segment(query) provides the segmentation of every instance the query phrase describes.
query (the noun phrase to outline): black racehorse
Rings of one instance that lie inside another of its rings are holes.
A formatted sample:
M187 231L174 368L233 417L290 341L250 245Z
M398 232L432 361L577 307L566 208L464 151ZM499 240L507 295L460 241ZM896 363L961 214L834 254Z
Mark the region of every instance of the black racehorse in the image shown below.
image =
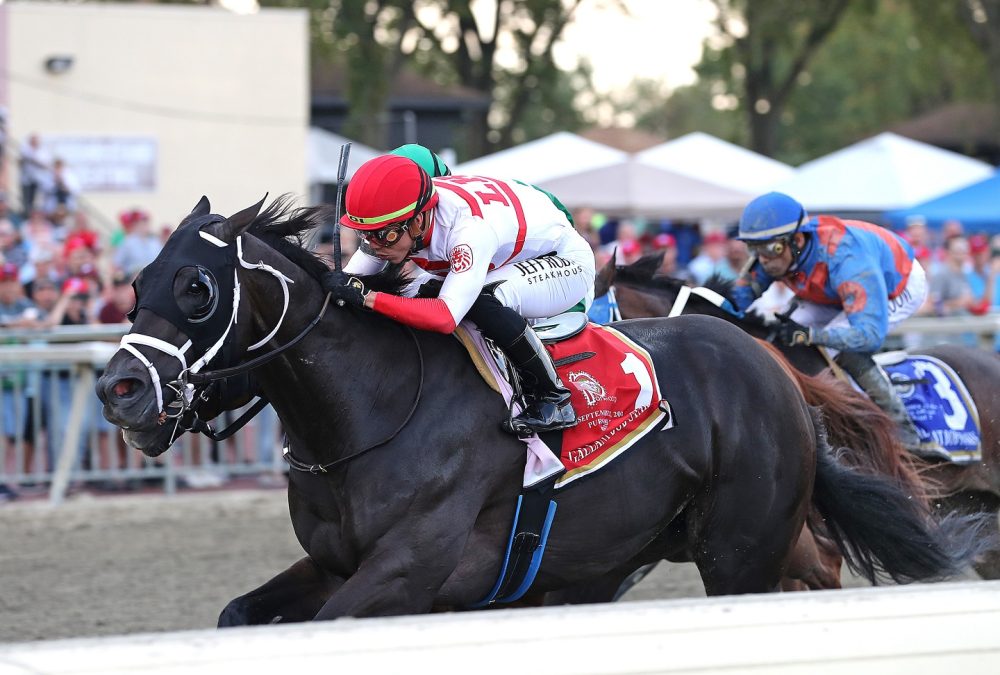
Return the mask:
M524 468L525 446L499 429L506 405L480 378L461 345L451 336L413 331L370 312L329 307L317 279L328 267L293 240L330 216L326 209L289 210L277 202L258 216L263 202L227 218L212 214L204 197L139 277L133 327L96 386L107 418L122 427L128 443L151 457L166 452L177 432L174 416L195 400L207 380L249 367L287 429L293 466L313 469L291 472L288 496L293 528L307 555L264 585L228 603L219 625L414 613L470 605L484 598L497 579ZM543 592L597 579L625 576L643 564L662 559L696 562L709 595L775 591L812 498L850 562L870 578L885 576L901 581L944 577L962 569L976 552L977 527L970 517L935 524L890 481L857 473L834 462L819 419L775 361L742 331L710 317L691 317L673 321L657 319L622 323L618 329L648 349L677 420L675 428L650 435L609 466L557 495L558 511L533 590ZM398 290L402 283L397 273L362 279L371 289Z
M983 533L989 540L1000 541L1000 523L997 516L1000 505L1000 358L982 349L952 345L942 345L919 350L920 354L933 356L951 366L963 381L976 405L982 427L982 462L965 465L937 461L919 462L921 478L934 498L936 511L981 514L988 531ZM729 321L759 339L768 338L774 328L754 313L740 318L718 304L718 295L731 303L731 284L717 278L710 279L706 284L708 295L690 294L681 280L655 275L661 256L647 256L631 266L617 267L607 266L599 272L596 293L603 294L612 285L615 289L619 308L624 318L667 316L673 311L714 316ZM821 374L829 368L829 362L817 348L777 346L792 365L807 375ZM985 579L1000 579L1000 548L982 552L974 564L976 571ZM854 430L865 430L865 435L884 429L888 417L863 413L855 406L852 414L858 417ZM874 437L867 458L878 457L888 444ZM910 482L899 470L905 468L898 462L892 462L892 466L883 465L882 470ZM853 432L851 450L864 443ZM684 294L683 309L678 304L678 298ZM825 393L821 397L834 396L835 392ZM824 401L809 400L816 406ZM855 454L855 460L865 459Z

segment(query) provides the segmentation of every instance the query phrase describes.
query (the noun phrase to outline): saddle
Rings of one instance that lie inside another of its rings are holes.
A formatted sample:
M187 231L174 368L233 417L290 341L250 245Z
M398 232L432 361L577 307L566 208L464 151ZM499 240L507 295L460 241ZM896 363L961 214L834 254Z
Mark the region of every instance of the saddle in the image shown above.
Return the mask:
M547 348L561 379L571 391L578 422L574 427L554 434L544 434L540 440L560 459L565 472L554 484L558 489L604 466L653 430L672 428L674 420L669 403L661 396L658 381L651 357L643 347L613 328L590 323L582 313L570 312L540 322L534 329ZM473 324L464 322L456 332L485 381L504 397L513 415L518 404L517 372L509 365L501 352L479 333ZM526 474L525 486L531 485Z

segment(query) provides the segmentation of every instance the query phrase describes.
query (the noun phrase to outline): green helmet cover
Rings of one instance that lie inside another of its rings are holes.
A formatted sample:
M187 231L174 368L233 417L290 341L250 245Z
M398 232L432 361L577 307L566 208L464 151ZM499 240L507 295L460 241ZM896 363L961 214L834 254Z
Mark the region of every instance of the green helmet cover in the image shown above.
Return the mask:
M431 178L451 175L451 170L437 154L422 145L416 144L406 144L392 150L390 154L406 157L418 164Z

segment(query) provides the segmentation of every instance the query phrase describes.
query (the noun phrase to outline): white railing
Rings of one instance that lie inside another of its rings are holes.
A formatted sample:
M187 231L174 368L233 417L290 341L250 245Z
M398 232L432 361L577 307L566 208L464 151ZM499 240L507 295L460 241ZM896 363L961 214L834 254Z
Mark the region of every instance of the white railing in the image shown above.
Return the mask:
M143 458L138 452L124 447L118 430L102 419L94 389L97 375L118 348L117 342L129 326L118 326L81 326L61 327L51 331L5 331L0 334L0 358L0 414L3 426L0 433L9 436L0 449L0 481L18 490L33 485L47 487L52 504L62 502L71 483L120 486L138 482L161 484L167 493L175 492L179 479L193 486L219 483L221 475L275 473L281 470L276 418L269 408L229 441L211 446L207 439L185 435L167 455L156 461ZM83 339L111 340L79 342Z
M700 675L759 673L846 675L897 673L912 675L996 675L1000 668L1000 581L804 593L622 603L573 607L506 610L331 622L31 643L0 646L0 672L57 675L146 672L193 675L235 672L255 673L328 671L340 673L413 673L499 675L517 671L555 675L618 675L628 673L696 673Z

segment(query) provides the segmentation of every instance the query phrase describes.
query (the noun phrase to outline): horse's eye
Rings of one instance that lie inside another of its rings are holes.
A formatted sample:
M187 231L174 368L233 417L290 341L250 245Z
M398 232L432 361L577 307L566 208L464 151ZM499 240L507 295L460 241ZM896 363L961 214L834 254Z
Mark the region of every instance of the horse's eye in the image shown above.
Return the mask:
M213 314L218 304L218 296L213 276L205 268L198 267L198 277L190 282L185 292L197 303L187 320L195 323L205 320Z

